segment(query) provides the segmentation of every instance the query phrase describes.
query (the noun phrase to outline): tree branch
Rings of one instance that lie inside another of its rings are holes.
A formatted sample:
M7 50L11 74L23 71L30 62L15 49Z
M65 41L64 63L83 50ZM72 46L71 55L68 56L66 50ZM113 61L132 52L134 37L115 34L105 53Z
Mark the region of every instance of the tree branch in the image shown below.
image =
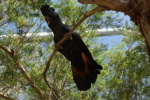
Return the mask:
M2 98L8 100L15 100L15 99L5 96L1 94L0 93L0 98Z
M46 64L46 68L44 70L43 74L44 80L47 85L50 89L52 91L56 94L57 98L59 98L59 95L58 95L56 90L52 87L51 87L46 78L46 74L49 68L50 64L50 63L52 60L54 56L58 49L56 48L55 48L52 54L48 60Z
M129 0L78 0L78 2L85 4L96 4L110 8L112 10L116 10L119 11L117 10L122 11L127 8L128 4L129 4Z
M5 53L11 57L12 57L12 52L11 52L6 48L0 44L0 49L4 51Z
M16 65L22 73L26 79L29 83L30 85L36 92L39 96L39 97L41 100L45 100L43 96L43 95L40 90L34 83L24 69L24 68L18 61L14 61ZM13 60L14 60L14 59L13 58Z
M0 49L2 49L7 55L11 57L15 64L17 66L24 76L29 83L30 85L36 92L39 96L39 97L41 100L45 100L42 93L41 92L39 88L38 90L38 88L30 78L29 76L24 69L24 68L14 57L14 52L12 49L11 52L6 48L4 46L0 45Z
M75 30L85 19L94 14L97 12L105 10L107 8L100 6L97 7L88 13L83 15L85 16L83 17L79 20L77 24L75 24L75 26L68 32L70 33L66 33L68 34L62 38L56 45L56 46L48 60L46 64L46 68L44 70L43 74L44 80L48 87L53 90L56 94L58 97L56 90L50 86L46 78L46 74L49 68L51 62L54 56L58 50L58 49L65 40L70 37Z

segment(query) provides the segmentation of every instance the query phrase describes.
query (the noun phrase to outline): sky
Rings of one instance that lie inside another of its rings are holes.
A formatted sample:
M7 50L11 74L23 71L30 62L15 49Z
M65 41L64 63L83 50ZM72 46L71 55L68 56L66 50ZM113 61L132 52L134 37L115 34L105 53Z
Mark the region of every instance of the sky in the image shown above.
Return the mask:
M112 46L115 46L119 44L122 40L124 36L122 35L114 35L112 36L104 36L98 37L98 42L103 44L107 44L108 45L108 49L112 48ZM119 12L119 18L123 18L122 24L125 25L125 23L127 20L130 24L131 22L130 17L126 15L123 14L125 13ZM115 15L115 12L114 11L110 11L113 12Z

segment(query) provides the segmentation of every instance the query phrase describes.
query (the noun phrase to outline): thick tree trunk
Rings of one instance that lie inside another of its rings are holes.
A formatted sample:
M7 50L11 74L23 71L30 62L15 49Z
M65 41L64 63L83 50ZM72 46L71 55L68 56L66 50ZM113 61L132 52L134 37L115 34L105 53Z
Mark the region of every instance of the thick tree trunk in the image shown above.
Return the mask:
M150 58L150 0L77 0L81 3L86 4L96 4L107 8L107 10L112 10L119 11L125 13L125 14L130 16L131 20L138 26L139 26L140 31L144 37L147 45L147 51Z

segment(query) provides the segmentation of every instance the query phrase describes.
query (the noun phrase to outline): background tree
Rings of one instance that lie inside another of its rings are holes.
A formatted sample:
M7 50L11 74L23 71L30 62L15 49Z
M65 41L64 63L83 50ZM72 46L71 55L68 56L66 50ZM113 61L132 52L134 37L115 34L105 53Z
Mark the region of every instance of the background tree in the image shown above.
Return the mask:
M149 58L147 54L146 53L145 48L146 48L144 39L143 38L142 39L140 34L136 34L138 33L137 27L133 27L132 29L130 25L130 30L131 28L132 30L132 32L127 34L126 35L120 44L115 47L114 47L109 50L104 52L103 55L105 59L103 63L105 63L105 67L107 70L105 73L106 76L104 80L105 80L106 87L102 93L102 98L108 99L109 100L113 99L120 100L139 100L137 99L145 100L149 98L150 94L147 92L150 87L149 86L150 84L148 83L149 77L149 70L150 70L148 66L150 66L149 61L148 63Z
M120 19L110 13L101 12L94 15L90 17L80 25L80 26L77 30L81 35L97 62L103 65L104 69L98 77L97 82L93 85L91 89L85 92L79 91L76 87L73 81L72 76L70 63L59 53L56 54L51 63L50 68L47 73L48 81L51 87L49 88L46 84L41 75L47 65L45 64L54 48L53 37L51 34L46 38L35 39L38 32L52 32L47 26L41 13L40 14L40 9L41 5L46 4L51 4L56 10L60 15L64 22L72 26L83 16L83 14L88 12L96 6L92 5L81 5L73 0L68 1L68 0L51 1L43 0L38 1L32 0L33 1L27 0L8 0L6 1L1 1L0 6L1 11L0 14L0 34L6 35L6 37L0 38L0 98L5 99L9 99L11 100L16 99L23 100L21 99L32 100L44 100L53 99L51 100L60 99L71 99L76 100L81 99L87 100L94 99L98 100L99 99L132 99L139 98L144 100L148 98L150 94L148 94L149 87L148 83L149 75L148 71L149 69L144 66L149 66L149 63L147 62L148 58L145 53L144 48L143 39L136 35L137 31L133 30L134 34L128 34L121 44L109 50L108 51L107 46L99 43L97 43L97 38L95 38L97 32L95 29L106 27L117 27L121 26ZM32 35L28 37L27 36L30 31ZM18 35L14 36L15 32Z

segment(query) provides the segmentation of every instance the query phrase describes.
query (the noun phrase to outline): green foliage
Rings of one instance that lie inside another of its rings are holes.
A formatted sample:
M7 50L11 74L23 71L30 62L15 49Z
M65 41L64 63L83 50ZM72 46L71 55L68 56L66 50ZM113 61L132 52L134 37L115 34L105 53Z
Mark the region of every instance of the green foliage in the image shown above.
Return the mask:
M63 22L72 26L86 13L95 7L95 5L82 5L77 2L78 1L72 0L10 0L0 0L0 34L7 35L6 37L2 38L0 36L0 44L8 50L12 52L14 56L10 57L1 47L0 50L0 94L17 99L21 99L19 95L23 95L22 99L23 98L27 100L39 100L39 97L34 88L32 88L25 76L21 71L16 64L17 60L24 68L24 69L34 83L43 94L46 100L56 97L56 94L51 91L48 87L43 79L42 74L46 66L46 62L54 49L53 36L51 35L44 39L36 39L36 33L44 31L50 31L45 22L40 10L41 5L45 4L49 4L54 7L59 14L63 20ZM97 100L101 99L112 100L128 100L132 99L134 100L138 99L142 100L146 100L150 95L148 91L150 87L149 86L149 68L148 57L145 51L146 47L145 47L143 38L137 33L137 29L130 26L126 23L127 27L125 28L132 30L131 34L126 34L126 36L120 44L112 49L108 50L106 45L98 43L95 37L97 32L95 29L106 27L120 27L120 21L123 20L118 18L118 15L114 16L112 13L104 12L99 12L85 20L80 26L77 30L80 33L91 52L95 60L104 67L104 68L98 78L97 82L93 84L91 89L87 91L79 91L75 85L72 78L71 65L69 61L65 57L59 53L56 54L51 63L50 68L47 73L48 82L56 91L60 99L65 100L67 99L72 100ZM28 32L32 32L32 35L30 37L26 37ZM13 35L17 33L16 37Z
M102 98L108 99L123 100L130 100L130 99L134 100L141 99L139 100L144 100L148 99L150 95L147 91L147 93L143 90L148 90L148 81L146 83L145 80L150 80L149 79L149 72L150 68L147 66L150 66L149 61L148 63L149 59L145 50L146 49L144 41L141 41L144 39L137 33L137 29L133 29L133 32L127 35L123 40L121 44L107 51L102 55L100 56L104 56L105 59L103 63L108 63L108 65L105 65L104 68L108 72L105 72L105 84L107 84L105 89L105 93L103 93Z

